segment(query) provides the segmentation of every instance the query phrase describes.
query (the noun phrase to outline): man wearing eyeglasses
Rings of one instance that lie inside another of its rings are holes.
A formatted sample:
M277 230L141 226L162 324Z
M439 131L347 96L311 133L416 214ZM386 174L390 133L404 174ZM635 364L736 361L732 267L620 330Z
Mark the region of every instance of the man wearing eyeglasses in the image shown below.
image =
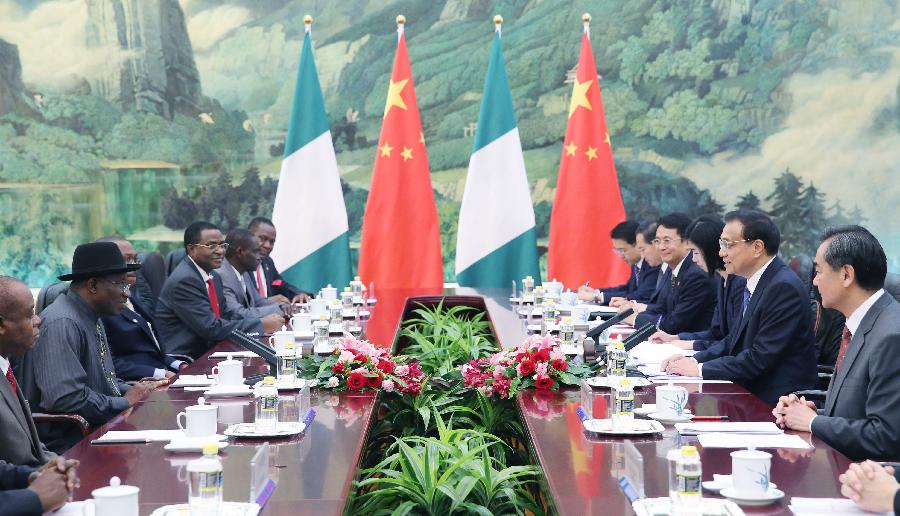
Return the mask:
M184 243L187 255L170 274L161 291L156 313L156 319L168 353L187 355L196 358L208 350L212 345L227 338L236 329L250 333L272 333L280 329L284 321L281 314L272 314L261 317L241 317L230 310L225 298L225 289L221 278L215 270L222 266L225 252L228 247L219 228L208 222L201 221L193 223L185 230Z
M637 235L639 223L634 221L625 221L616 225L611 232L611 237L614 251L620 258L628 263L631 269L631 275L625 284L595 290L586 285L579 287L577 296L584 301L592 301L602 305L619 306L628 300L644 302L650 299L655 288L659 271L659 264L654 265L643 259L643 254L637 243Z
M770 405L775 405L780 396L799 390L815 388L817 378L812 319L809 307L808 290L799 278L777 255L780 242L780 231L767 215L759 211L747 210L727 213L720 241L720 252L727 273L741 276L747 279L741 310L741 319L736 328L730 331L727 338L690 357L675 355L662 362L662 370L670 374L701 376L705 379L735 381Z
M155 319L139 300L134 295L134 289L137 282L137 271L129 271L125 275L131 294L120 314L102 317L118 378L128 381L139 380L146 377L153 377L170 379L182 368L187 366L187 362L166 354L156 327ZM97 240L97 242L112 242L117 246L128 265L138 264L137 252L129 241L119 236L109 236Z
M101 315L117 315L126 305L129 295L127 273L138 269L140 265L126 264L117 246L110 242L79 244L74 253L71 273L58 277L64 281L71 280L70 288L40 314L43 321L36 346L24 355L19 383L32 409L42 412L76 414L86 419L90 426L96 427L137 403L153 390L168 383L165 379L148 378L133 385L126 384L117 377ZM81 433L73 427L65 425L45 425L38 429L41 439L52 452L61 453L81 439Z
M657 328L667 333L675 334L688 331L703 331L709 329L716 301L715 285L710 280L708 275L694 263L688 250L685 231L692 220L684 214L674 213L660 217L654 242L663 261L668 266L663 278L661 288L655 291L648 304L635 303L625 304L623 308L630 307L637 313L630 318L637 328L650 323L655 323Z

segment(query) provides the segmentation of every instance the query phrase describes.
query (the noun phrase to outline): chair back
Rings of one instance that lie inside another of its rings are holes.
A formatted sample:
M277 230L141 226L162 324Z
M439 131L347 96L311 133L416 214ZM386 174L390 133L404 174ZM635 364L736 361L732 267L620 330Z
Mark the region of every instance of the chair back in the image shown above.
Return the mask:
M175 249L168 254L165 261L166 269L166 276L170 275L187 254L184 248L178 247L180 248Z
M900 303L900 274L888 272L885 279L884 289L891 295Z
M35 304L35 313L39 314L48 306L53 303L58 296L68 291L69 286L69 282L57 282L46 285L39 291Z

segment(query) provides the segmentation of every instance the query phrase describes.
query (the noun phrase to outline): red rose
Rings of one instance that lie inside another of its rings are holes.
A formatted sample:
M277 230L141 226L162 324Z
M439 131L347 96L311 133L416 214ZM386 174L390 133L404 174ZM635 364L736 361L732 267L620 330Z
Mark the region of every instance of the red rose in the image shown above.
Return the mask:
M367 385L367 381L365 376L358 372L352 372L348 377L347 382L348 388L352 390L360 390Z
M544 362L548 361L550 358L550 354L549 350L545 348L535 353L534 358L535 356L535 360L539 361Z
M344 363L342 362L337 362L332 368L332 373L335 374L340 374L344 372Z
M409 364L409 375L412 377L416 378L422 375L422 372L419 366L418 362L413 362Z
M382 381L381 375L375 374L376 375L367 376L366 379L368 386L372 388L380 388Z
M552 389L555 383L553 379L546 375L538 375L535 381L535 385L537 389L542 389L547 390Z
M389 374L393 373L395 367L394 363L388 360L383 360L378 363L378 369L384 373Z
M563 359L556 359L551 362L552 367L558 371L565 371L567 368L567 362Z
M535 372L535 368L534 363L530 360L523 360L519 365L518 372L521 376L525 377L529 376Z
M357 353L354 358L354 360L363 363L365 363L367 359L366 355L362 353Z
M528 355L528 354L524 352L520 352L515 355L515 361L520 362L529 356Z
M417 382L409 382L405 392L413 396L417 396L421 390L421 384Z

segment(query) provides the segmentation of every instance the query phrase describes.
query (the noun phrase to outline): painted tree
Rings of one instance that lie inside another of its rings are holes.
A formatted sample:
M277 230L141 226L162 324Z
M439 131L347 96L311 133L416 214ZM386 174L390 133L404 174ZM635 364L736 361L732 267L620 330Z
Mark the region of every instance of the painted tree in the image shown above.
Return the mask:
M800 230L799 239L800 248L803 253L811 256L814 255L819 242L818 238L821 233L829 223L829 219L826 212L825 199L825 195L821 192L811 182L809 186L803 190L799 203L800 213L799 226Z
M740 197L735 205L735 210L761 210L760 200L751 190L746 194Z
M802 180L788 169L775 179L775 186L772 192L765 199L771 203L770 213L781 231L781 240L780 253L784 256L790 258L804 253L803 239L804 235L801 220L800 199L803 186Z

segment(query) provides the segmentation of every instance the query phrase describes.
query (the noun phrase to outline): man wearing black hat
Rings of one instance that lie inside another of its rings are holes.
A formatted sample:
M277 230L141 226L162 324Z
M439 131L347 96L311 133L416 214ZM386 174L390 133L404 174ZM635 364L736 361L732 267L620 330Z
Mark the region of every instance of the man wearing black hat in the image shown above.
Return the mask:
M70 288L41 313L43 321L37 345L24 356L21 382L23 390L32 408L46 413L73 413L84 417L91 426L99 426L145 397L152 390L166 384L166 380L148 379L130 386L117 378L101 316L118 314L126 305L130 289L126 279L127 272L138 269L140 264L126 264L116 244L109 241L79 245L75 250L71 273L58 278L63 281L71 280ZM77 442L82 436L71 427L40 428L41 440L53 451L61 453Z

